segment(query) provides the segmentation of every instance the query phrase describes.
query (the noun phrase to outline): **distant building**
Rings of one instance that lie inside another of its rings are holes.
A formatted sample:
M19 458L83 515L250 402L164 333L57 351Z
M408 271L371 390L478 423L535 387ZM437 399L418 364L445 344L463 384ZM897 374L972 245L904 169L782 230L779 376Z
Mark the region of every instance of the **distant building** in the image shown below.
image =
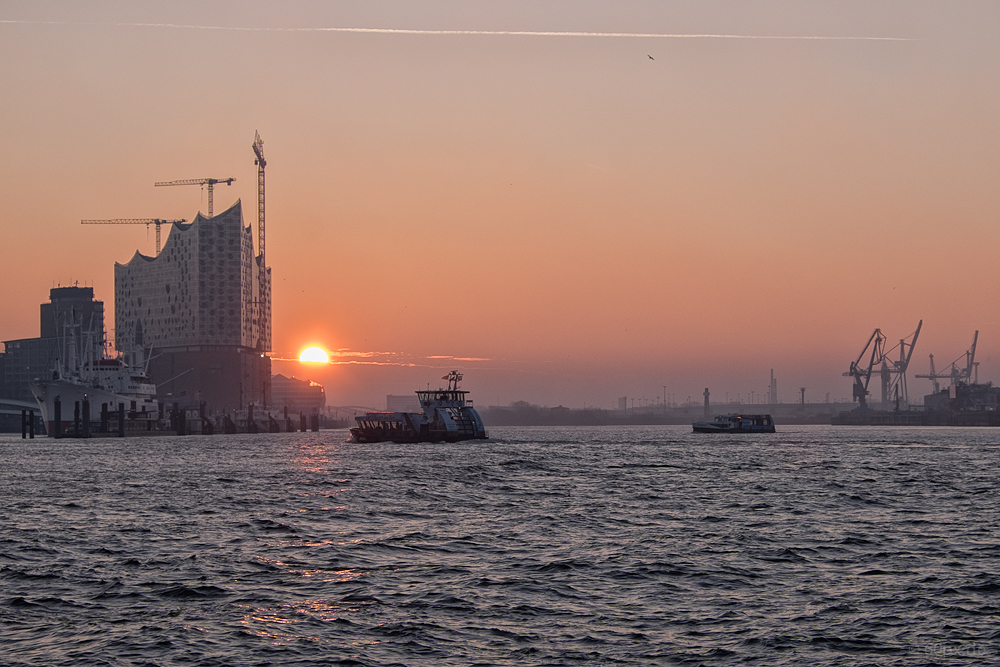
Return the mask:
M86 332L94 337L97 344L103 346L105 339L104 302L95 300L92 287L70 286L50 289L50 302L40 304L40 337L33 338L4 341L5 352L0 357L0 397L26 401L34 401L28 384L35 379L51 373L55 363L62 352L61 338L71 329L76 336Z
M253 232L244 223L240 201L219 215L207 219L200 214L190 223L175 223L161 252L154 258L137 253L126 264L115 263L115 347L122 352L139 346L152 349L149 371L160 400L185 402L204 401L214 410L240 409L250 403L267 406L270 402L270 360L265 354L271 350L271 270L261 265L261 255L253 256Z
M419 401L415 393L408 395L386 395L386 410L392 412L419 412L421 409Z
M325 392L323 385L309 380L300 380L294 377L288 377L278 374L271 377L271 397L270 407L280 411L287 408L289 412L296 412L308 414L321 413L326 405Z
M931 411L978 412L995 412L1000 411L1000 387L994 387L990 381L984 384L968 384L960 382L924 397L924 408Z

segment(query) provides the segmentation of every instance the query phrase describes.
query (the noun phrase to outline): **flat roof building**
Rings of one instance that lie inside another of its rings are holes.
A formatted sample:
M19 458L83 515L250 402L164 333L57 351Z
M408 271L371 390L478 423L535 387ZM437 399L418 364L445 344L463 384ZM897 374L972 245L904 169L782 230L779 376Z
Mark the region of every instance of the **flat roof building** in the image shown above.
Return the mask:
M62 352L61 337L66 337L70 329L77 336L87 333L91 334L97 345L104 346L105 339L104 303L94 299L93 287L70 286L50 289L50 302L40 304L40 337L4 341L5 350L0 365L0 396L25 401L35 401L29 389L29 382L51 373Z
M326 405L325 392L323 385L307 379L301 380L294 377L288 377L278 374L271 377L272 397L270 406L277 410L287 408L289 412L298 412L306 414L319 414Z

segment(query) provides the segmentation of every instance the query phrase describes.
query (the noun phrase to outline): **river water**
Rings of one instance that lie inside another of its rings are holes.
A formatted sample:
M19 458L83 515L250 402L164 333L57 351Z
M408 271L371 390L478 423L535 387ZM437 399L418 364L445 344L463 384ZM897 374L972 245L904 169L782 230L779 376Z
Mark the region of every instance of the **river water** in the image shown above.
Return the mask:
M691 434L689 427L496 428L486 442L406 445L349 443L346 432L132 439L52 440L0 436L0 665L734 665L991 665L1000 663L1000 429L784 427L776 435L728 436Z

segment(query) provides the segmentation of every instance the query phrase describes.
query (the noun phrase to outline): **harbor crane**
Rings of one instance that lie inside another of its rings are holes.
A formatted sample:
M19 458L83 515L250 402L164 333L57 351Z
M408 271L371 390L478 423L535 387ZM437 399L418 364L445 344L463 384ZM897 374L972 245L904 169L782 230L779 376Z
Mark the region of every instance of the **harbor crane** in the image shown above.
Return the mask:
M173 224L186 222L186 219L171 220L167 220L155 218L144 218L142 219L115 219L93 220L81 220L81 224L87 225L90 224L114 224L119 225L130 224L144 224L148 227L150 224L155 225L156 235L156 255L159 255L161 247L161 224Z
M914 333L908 337L901 339L898 345L886 350L887 337L877 327L856 360L851 362L849 370L843 376L854 377L853 398L859 402L860 411L868 411L867 397L870 393L868 388L872 374L878 367L881 381L881 390L882 408L886 409L890 402L890 397L894 396L897 408L901 402L908 406L908 396L906 382L906 372L922 326L922 320L920 320ZM889 356L898 349L900 351L898 361Z
M940 391L939 379L949 379L952 386L959 383L972 384L978 380L977 373L978 363L975 359L979 330L974 332L972 346L963 354L966 363L964 368L960 368L956 365L962 358L961 356L952 362L948 371L944 373L935 372L934 356L930 354L930 374L916 375L915 378L928 379L932 381L935 395Z
M207 186L208 196L208 216L213 218L213 186L219 183L224 183L228 186L237 179L233 178L216 179L214 178L204 178L202 179L189 179L160 182L154 183L154 186L165 186L196 185Z

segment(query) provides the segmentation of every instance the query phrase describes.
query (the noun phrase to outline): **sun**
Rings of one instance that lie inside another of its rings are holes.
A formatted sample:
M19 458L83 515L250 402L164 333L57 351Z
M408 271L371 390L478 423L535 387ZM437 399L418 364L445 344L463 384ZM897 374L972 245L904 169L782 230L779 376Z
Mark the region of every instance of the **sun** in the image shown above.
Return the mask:
M329 357L326 351L318 347L310 347L303 350L300 354L299 362L318 363L329 363Z

